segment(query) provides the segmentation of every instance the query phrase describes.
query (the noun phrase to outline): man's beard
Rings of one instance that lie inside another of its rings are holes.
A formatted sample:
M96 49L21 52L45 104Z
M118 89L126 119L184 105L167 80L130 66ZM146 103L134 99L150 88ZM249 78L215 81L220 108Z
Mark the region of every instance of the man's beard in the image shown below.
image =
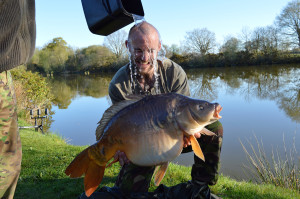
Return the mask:
M154 72L154 65L156 61L157 63L157 60L153 59L151 59L148 61L150 66L146 71L144 71L138 67L138 63L137 65L136 60L134 56L131 56L131 66L133 70L136 75L149 76L149 75L152 76Z

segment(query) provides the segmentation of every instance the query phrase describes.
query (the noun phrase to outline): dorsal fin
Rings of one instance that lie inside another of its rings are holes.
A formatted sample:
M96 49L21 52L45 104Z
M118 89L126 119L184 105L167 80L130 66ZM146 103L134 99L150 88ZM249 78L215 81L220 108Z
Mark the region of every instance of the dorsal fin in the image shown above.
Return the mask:
M123 109L124 108L131 104L132 104L138 101L138 99L133 99L131 100L124 100L113 105L106 110L103 115L101 119L98 123L99 124L96 130L96 140L100 140L100 139L103 135L104 134L104 130L107 125L113 116Z
M126 100L133 100L138 101L148 96L146 95L142 95L132 94L128 94L130 95L126 95Z

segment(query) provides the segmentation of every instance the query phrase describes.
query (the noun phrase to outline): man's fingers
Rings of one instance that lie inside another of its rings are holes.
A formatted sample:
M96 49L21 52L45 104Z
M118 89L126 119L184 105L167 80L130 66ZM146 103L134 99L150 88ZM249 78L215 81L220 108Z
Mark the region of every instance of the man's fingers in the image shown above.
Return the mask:
M126 164L130 162L129 161L125 153L123 152L119 152L119 162L122 167L125 163Z
M115 153L114 158L115 160L119 159L119 155L120 151L119 150Z
M124 162L122 158L119 158L119 163L122 167L124 164Z
M191 144L190 140L186 137L184 135L184 142L183 147L187 147L187 146L191 145Z
M194 136L196 138L200 138L201 137L201 133L199 132L197 133L195 133Z

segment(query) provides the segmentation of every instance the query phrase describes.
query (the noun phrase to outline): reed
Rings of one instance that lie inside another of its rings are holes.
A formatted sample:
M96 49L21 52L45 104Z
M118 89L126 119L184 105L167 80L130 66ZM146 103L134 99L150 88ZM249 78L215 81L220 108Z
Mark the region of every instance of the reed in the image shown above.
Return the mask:
M295 136L293 138L293 143L288 151L287 149L284 136L283 134L283 141L284 155L281 155L278 150L274 151L272 148L271 157L267 155L264 149L263 142L258 140L256 136L254 135L257 144L257 148L253 147L255 146L247 140L250 147L251 148L247 150L245 146L240 140L240 142L247 157L249 165L243 165L245 170L250 172L256 177L253 179L260 183L272 184L282 187L296 190L300 193L300 157L296 149Z

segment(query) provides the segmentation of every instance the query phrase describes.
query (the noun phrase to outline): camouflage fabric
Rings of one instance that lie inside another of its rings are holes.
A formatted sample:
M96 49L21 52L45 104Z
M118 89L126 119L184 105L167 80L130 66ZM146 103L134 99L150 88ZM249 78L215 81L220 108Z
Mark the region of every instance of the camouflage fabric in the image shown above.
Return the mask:
M16 100L15 101L14 89L12 84L12 80L9 72L2 72L0 75L0 139L0 198L13 198L18 178L20 173L22 153L21 144L17 123Z
M148 167L143 167L132 164L128 163L130 164L127 164L122 167L117 179L115 186L120 188L124 193L131 192L147 192L149 188L151 179L155 168L154 166Z
M204 154L205 160L205 162L203 161L195 155L194 156L194 163L192 167L191 176L192 176L192 180L200 182L204 182L210 185L214 185L217 183L218 177L218 173L220 166L220 156L222 144L223 136L223 129L222 124L218 121L214 123L207 126L205 127L209 130L215 133L217 135L215 136L211 136L201 135L201 137L197 139L198 142ZM183 153L189 152L193 150L192 149L190 145L189 147L183 149Z

